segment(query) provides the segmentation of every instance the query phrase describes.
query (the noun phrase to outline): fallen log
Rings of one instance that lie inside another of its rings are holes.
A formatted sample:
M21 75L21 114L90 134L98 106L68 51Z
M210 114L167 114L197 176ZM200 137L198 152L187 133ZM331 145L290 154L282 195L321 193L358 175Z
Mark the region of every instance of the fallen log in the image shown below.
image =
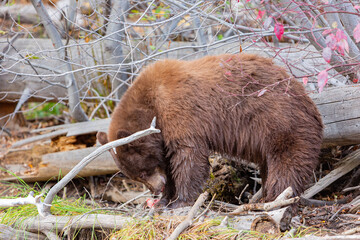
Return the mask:
M0 224L0 239L8 239L27 240L41 240L45 239L45 236L41 234L32 233L24 230L19 230L3 224Z
M345 87L329 88L321 94L312 94L310 95L317 105L322 116L325 125L323 146L355 144L360 142L360 129L357 124L360 119L360 106L358 103L360 95L359 86L343 86ZM92 152L95 148L93 148L48 154L42 157L41 166L35 174L19 174L18 176L27 181L36 181L47 180L57 178L60 168L63 175L68 172L83 158ZM99 120L81 123L68 124L36 130L39 132L47 132L47 133L22 140L17 142L12 146L13 148L34 142L49 139L61 135L65 135L70 136L97 132L98 131L106 131L111 119L102 119ZM86 171L81 173L83 177L87 176L103 174L111 174L116 172L117 168L109 154L105 153L105 155L100 156L95 162L87 167ZM305 198L310 198L315 194L333 182L333 180L327 180L334 174L330 174L320 181L313 187L306 192ZM353 163L341 176L355 167L357 161L348 161ZM15 180L15 177L9 176L2 180ZM325 185L320 186L324 181L328 181ZM341 175L337 175L332 179L337 179ZM336 172L341 170L337 168Z
M63 152L59 152L46 154L41 157L41 161L37 163L37 165L32 167L34 170L30 172L20 168L18 172L13 172L16 176L11 175L3 176L2 175L1 180L8 181L12 181L16 180L20 178L27 182L55 180L62 178L65 175L77 164L85 157L91 153L96 150L96 147L91 147L89 148L81 149ZM109 152L105 152L92 162L83 169L78 175L78 177L84 177L98 175L112 174L117 172L118 168L115 163Z
M322 93L312 94L309 95L313 100L317 106L322 116L323 122L325 126L323 147L339 145L348 145L360 143L360 130L359 126L360 116L360 107L358 103L360 100L360 85L347 85L349 86L335 87L326 89Z
M360 165L360 150L356 150L341 160L341 165L339 166L324 177L322 178L315 184L304 192L301 196L305 198L310 198L327 187L341 177Z
M16 4L7 4L3 6L0 6L0 18L3 19L13 19L22 23L22 24L26 23L27 24L38 24L39 22L39 18L34 8L31 4L18 4L14 3ZM56 21L58 25L60 24L61 14L59 10L54 7L47 5L46 4L46 8L53 21Z
M106 132L110 123L110 119L101 119L99 120L91 121L60 125L46 128L39 129L31 132L49 132L44 134L31 137L18 141L12 145L12 148L16 148L24 145L39 141L41 141L53 138L57 136L66 135L67 137L85 134L91 133L95 133L99 131L104 131Z
M244 227L244 230L249 228L253 231L256 231L266 233L275 234L289 229L290 224L292 217L292 209L289 205L298 201L299 197L289 198L293 195L293 191L291 187L286 188L274 201L265 203L254 203L244 204L237 207L233 211L228 214L231 215L241 215L239 221L240 221L240 225ZM261 212L255 212L251 210L266 210ZM250 227L248 225L251 223ZM279 208L281 209L274 209Z
M247 230L258 231L264 233L268 233L275 234L281 232L279 231L284 231L288 230L291 222L292 216L292 212L291 207L285 207L283 208L266 212L247 212L246 215L242 215L234 217L233 221L233 225L232 227L238 230Z
M360 106L358 103L360 95L359 86L343 86L345 87L329 88L321 94L312 94L310 95L318 107L321 114L325 125L324 136L324 142L323 147L334 145L340 145L355 144L360 142L360 128L357 126L360 119ZM63 174L67 173L80 160L94 150L93 148L44 155L42 161L47 168L42 171L40 169L37 175L20 175L20 177L27 181L33 181L48 180L50 176L53 178L58 176L58 168L60 168ZM69 124L37 130L45 132L55 130L55 131L23 140L14 144L13 147L18 147L30 143L51 138L55 136L62 135L72 136L82 134L93 133L99 131L106 131L109 125L110 119L104 119L95 121L81 123ZM112 158L107 154L99 157L102 168L93 167L87 171L81 176L89 176L95 174L96 170L100 174L106 174L115 173L117 168L113 162ZM326 178L311 189L312 193L304 197L309 198L318 192L322 190L324 186L314 191L313 189L328 178ZM13 180L15 177L10 177L3 180ZM331 180L328 184L332 184ZM42 177L43 172L45 175Z
M0 101L18 101L26 87L30 90L30 96L29 101L53 101L57 102L61 100L67 101L67 93L65 76L68 73L59 71L59 69L64 69L64 63L58 59L52 43L49 39L30 39L18 38L9 48L8 39L4 38L0 38L0 54L1 63L0 82ZM86 100L91 97L92 92L88 91L89 87L95 89L100 93L105 93L104 88L103 80L107 78L111 79L117 73L112 70L113 66L109 66L103 61L113 56L107 56L102 41L86 42L82 40L76 41L71 40L67 47L70 60L79 90L80 98ZM167 53L163 50L168 50L168 44L161 49L164 53L157 58L180 58L194 53L190 43L170 43L173 48L188 46L187 48ZM134 50L131 55L136 60L140 60L145 57L140 51ZM28 60L32 65L20 58L18 51L24 56L30 56ZM129 56L130 50L124 46L124 56ZM1 53L4 48L10 49L5 53ZM32 67L36 68L38 74L35 73ZM143 48L144 43L140 43L140 48ZM135 41L133 45L139 45Z
M18 101L25 88L31 89L31 96L30 101L57 101L60 99L67 100L67 92L65 88L58 85L65 86L65 77L66 73L57 71L62 68L64 63L58 59L54 50L52 43L49 39L29 39L19 38L9 47L8 40L4 38L0 38L0 49L8 48L9 50L2 55L0 82L0 101ZM80 98L86 100L90 93L88 91L90 85L99 91L104 87L100 80L113 77L118 72L114 72L111 65L107 65L103 60L114 56L106 56L107 51L105 51L103 41L98 41L86 42L83 40L70 41L67 47L70 61L80 90ZM288 49L286 53L282 51L278 52L274 52L272 48L261 43L248 47L245 43L242 47L246 53L251 53L261 55L267 57L273 57L280 56L280 58L274 58L276 63L285 66L295 77L300 77L307 73L311 74L308 68L327 64L319 53L313 47L305 45L282 43L281 48ZM155 57L146 55L148 47L145 42L132 42L130 46L137 46L137 49L132 49L128 46L123 45L123 53L125 61L135 66L140 67L148 62L163 58L182 59L195 59L203 56L202 52L198 50L200 46L195 46L190 42L166 42L159 50ZM232 52L240 47L238 42L220 43L215 42L206 47L208 55L218 55L227 52ZM328 82L343 82L343 76L337 76L338 79L332 78ZM23 55L29 57L29 61L33 66L19 57L18 51ZM307 54L307 58L303 58L301 48L306 48ZM35 73L32 67L36 68L42 79ZM280 60L287 59L286 65ZM49 82L57 85L50 86ZM126 63L122 65L126 68ZM298 62L301 57L301 63Z
M10 48L3 56L1 64L2 70L0 77L0 101L18 101L25 88L29 89L31 97L28 101L58 101L67 99L67 89L58 85L65 85L65 73L56 71L62 67L62 63L57 57L50 40L46 39L17 39L12 45L16 50L9 46L7 39L0 38L0 49ZM324 146L360 144L360 129L358 125L360 118L360 107L358 103L360 99L359 84L341 87L327 88L320 94L310 94L317 105L323 117L325 126L324 137ZM104 86L97 81L89 81L89 79L99 79L99 76L112 76L111 66L104 65L104 50L101 41L88 42L80 41L70 41L68 51L80 91L80 97L85 100L89 98L89 87L96 88L101 92ZM310 59L302 59L305 64L298 64L295 69L290 63L298 62L301 46L285 44L280 47L288 49L284 55L278 54L287 59L289 64L286 66L293 75L300 76L309 71L304 66L327 64L315 50L307 57ZM194 59L203 55L195 53L197 47L185 42L172 42L163 46L155 59L168 58L181 59L185 58ZM137 50L148 47L140 43L138 49L131 52L132 63L140 66L154 59ZM238 43L225 43L220 47L215 43L208 47L208 53L214 55L226 52L230 49L238 49ZM259 44L246 49L245 53L254 53L265 56L274 56L275 53L264 45ZM17 51L23 52L23 55L32 56L29 60L33 66L29 66L26 61L21 60ZM124 55L128 56L130 49L124 45ZM43 80L36 75L32 67L36 68ZM283 64L276 58L274 60L279 64ZM312 52L310 47L308 51ZM244 49L248 46L244 45Z
M323 147L326 147L340 145L348 145L360 143L360 128L358 127L360 119L360 106L358 103L360 100L360 85L351 85L340 87L328 88L321 93L315 93L309 95L314 101L318 108L322 116L325 127L324 132L324 138ZM57 130L58 135L64 134L64 128L68 129L66 132L68 136L90 133L100 131L106 131L110 121L109 119L91 121L90 123L83 123L69 124L62 126L47 128L38 131ZM54 134L49 133L49 137L42 138L36 136L32 138L23 140L13 145L13 147L18 147L31 142L44 139L48 139L54 136Z
M133 219L129 217L125 217L117 215L95 214L87 214L89 215L71 216L56 216L50 215L46 217L37 216L25 219L23 221L19 221L18 227L26 231L36 232L51 231L59 233L64 230L69 229L90 229L94 228L109 229L120 229Z

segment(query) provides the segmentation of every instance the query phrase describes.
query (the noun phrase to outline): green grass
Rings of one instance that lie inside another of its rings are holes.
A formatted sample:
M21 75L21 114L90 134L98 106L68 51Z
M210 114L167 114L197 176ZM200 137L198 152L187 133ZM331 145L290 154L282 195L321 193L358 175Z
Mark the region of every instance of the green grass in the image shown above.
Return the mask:
M166 239L186 217L167 217L155 216L154 219L134 219L125 227L118 231L109 230L107 239L131 240ZM261 233L250 231L240 231L230 227L222 228L218 227L224 217L220 217L216 219L205 219L205 221L195 221L192 226L183 232L178 239L194 239L198 240L205 239L211 239L215 240L226 239L256 239L268 240L273 239L278 239L287 234L287 232L274 235ZM82 214L101 207L96 205L88 205L86 202L86 195L76 199L72 198L63 199L57 196L54 199L51 209L53 215L65 216L70 216ZM28 218L37 216L38 212L36 206L32 205L23 205L18 207L0 208L0 223L8 225L21 226L22 221ZM31 187L19 178L19 183L2 183L8 186L1 189L15 189L15 196L1 198L11 198L26 197L32 190L35 194L35 196L40 195L42 187L36 183ZM300 237L311 234L316 235L322 235L327 231L312 227L299 227L293 237ZM97 210L96 213L102 213L113 214L113 211L105 210ZM95 233L95 229L90 229L90 234L92 239L96 239ZM75 238L78 231L71 237ZM231 225L232 219L229 219Z
M26 119L31 120L29 119L34 119L47 117L54 116L58 116L62 114L64 110L68 109L67 108L64 104L50 102L46 103L39 103L33 102L28 104L27 109L24 113Z
M54 215L77 215L85 213L99 207L100 206L93 205L91 206L86 203L85 195L81 197L76 199L70 198L63 199L57 196L56 195L52 203L51 212ZM0 208L0 223L3 224L10 225L27 218L32 217L38 215L38 211L35 205L28 204L14 207ZM40 187L36 182L32 188L22 180L20 178L18 184L12 183L3 183L8 185L8 188L16 189L16 196L6 197L1 197L8 199L23 197L27 197L32 190L36 196L42 193L39 191ZM45 199L42 197L42 201ZM104 210L99 212L105 212Z

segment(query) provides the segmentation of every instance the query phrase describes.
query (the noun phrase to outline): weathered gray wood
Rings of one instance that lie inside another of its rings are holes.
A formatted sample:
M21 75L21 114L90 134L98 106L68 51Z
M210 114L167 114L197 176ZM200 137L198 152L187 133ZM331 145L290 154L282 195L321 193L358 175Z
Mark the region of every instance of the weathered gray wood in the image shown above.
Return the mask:
M39 129L32 132L40 132L44 131L55 130L55 131L31 137L15 142L12 146L12 148L20 147L21 146L35 142L50 139L61 135L65 135L69 137L79 135L91 133L95 133L99 131L103 131L107 132L108 126L110 123L110 118L108 119L101 119L92 121L76 123L71 124L67 124Z
M14 3L16 4L9 4L2 6L0 6L0 18L3 19L13 19L22 23L22 24L26 23L29 24L36 24L40 22L39 18L33 6L29 4L23 5L25 4L18 4ZM60 14L61 14L56 8L46 5L47 10L49 13L53 20L57 20L58 24L60 19Z
M89 131L84 132L87 133L91 133L91 130L92 132L94 128L97 132L97 130L103 128L107 128L110 121L109 117L108 119L98 119L91 121L76 123L72 123L59 125L48 127L30 130L32 131L29 132L34 133L45 132L49 131L53 131L61 129L68 129L68 131L76 131L76 129L80 128L88 129ZM67 136L73 136L68 134L67 134ZM72 135L76 135L78 134L74 134ZM101 127L96 127L99 126ZM78 130L81 131L80 129Z
M33 94L31 100L43 101L45 99L52 101L58 101L59 98L66 98L67 94L66 89L58 86L50 86L46 83L41 81L35 74L32 68L19 58L19 55L12 47L5 55L2 63L3 71L0 75L0 101L5 101L18 100L25 87L29 88ZM100 91L103 87L97 80L98 76L106 73L113 77L114 72L109 72L111 66L107 67L97 67L105 64L104 59L112 57L106 55L102 41L85 42L82 40L69 42L69 53L72 64L80 91L80 97L88 96L87 92L89 84ZM254 53L267 57L282 56L279 58L275 58L275 61L289 69L294 76L301 76L314 73L315 67L327 64L322 57L313 47L304 45L290 45L285 43L280 45L287 51L274 52L271 48L259 43L248 48L245 43L242 47L245 53ZM19 39L12 45L24 55L33 55L37 59L29 59L37 69L39 73L47 75L44 79L53 82L65 84L64 75L57 75L55 69L63 69L63 63L57 57L50 40L46 39ZM163 58L186 59L195 59L203 56L202 51L196 52L202 47L196 47L190 42L172 42L170 45L166 42L162 47L155 57L148 58L148 62ZM219 45L215 43L206 48L208 55L214 55L237 52L239 48L239 42L232 42ZM125 62L130 61L140 61L148 57L139 51L139 49L147 49L145 41L141 43L132 42L132 46L138 45L138 50L134 50L129 55L129 47L124 46L123 51L124 56L131 56L131 59L125 59ZM0 38L0 50L8 46L7 39ZM306 48L306 59L302 59L304 52L300 48ZM287 59L287 65L280 61L280 58ZM49 68L47 71L38 66L45 66ZM337 75L338 80L343 81L343 77ZM23 74L33 74L33 76L27 76ZM334 78L328 81L336 81Z
M109 118L107 119L103 119L87 122L87 124L79 124L78 126L69 128L69 130L67 134L68 137L73 136L85 134L90 133L95 133L99 131L102 131L107 132L109 124L111 119Z
M66 129L61 129L59 130L41 135L39 135L21 140L16 142L12 145L12 148L20 147L21 146L31 143L35 142L49 139L62 135L66 134L69 131Z
M323 92L319 94L310 94L310 96L316 104L322 116L325 125L324 136L324 146L335 145L343 145L356 144L360 142L360 105L358 104L360 100L360 85L351 85L340 87L328 88Z
M6 54L1 62L2 70L0 77L0 101L11 101L20 99L21 94L26 87L30 89L31 93L30 101L57 101L61 99L67 100L67 92L65 88L58 86L52 86L38 78L33 69L22 60L21 60L17 51L10 47L10 49ZM102 79L106 78L105 71L110 77L114 74L109 67L94 67L105 64L104 60L111 57L106 55L102 41L91 42L87 43L84 41L80 40L78 41L70 41L68 49L69 54L81 97L86 97L90 95L88 93L89 85L101 93L104 86L98 80L100 75L103 75ZM65 75L57 73L57 69L65 69L63 61L58 58L51 41L48 39L26 39L20 38L12 44L23 56L33 55L35 59L29 59L43 79L53 83L58 83L66 86ZM186 45L190 47L162 55L157 58L153 58L153 60L160 58L178 58L194 53L190 43L171 43L175 47ZM145 55L139 53L139 51L135 51L131 54L135 60L143 59ZM8 46L8 40L0 37L0 50ZM124 47L124 56L129 55L129 49ZM162 50L166 50L168 45L165 45ZM25 75L30 73L31 76Z
M324 177L321 179L314 185L305 191L302 195L302 197L306 198L310 198L314 196L316 194L324 189L335 181L355 168L360 165L360 150L356 150L340 161L342 161L341 165L332 171Z
M20 173L16 175L27 182L41 181L54 180L58 179L65 175L78 163L96 149L96 147L75 150L64 152L59 152L47 154L43 155L40 163L36 166L37 170L32 173L24 174ZM80 172L78 176L84 177L98 175L112 174L117 172L118 168L115 163L109 152L105 152L92 162L88 165ZM12 176L3 178L0 180L10 181L17 180L17 178Z
M66 228L73 229L87 229L91 228L102 229L120 229L133 219L129 217L125 217L118 215L94 214L87 214L89 215L67 216L56 216L50 215L44 218L39 216L29 218L25 219L19 223L18 227L27 231L40 232L45 230L57 232L58 233L62 231Z
M289 228L290 223L292 218L291 213L291 209L290 207L287 207L283 208L266 212L262 211L256 212L252 211L247 213L247 214L234 217L232 221L233 222L232 227L238 230L250 230L254 220L260 217L265 216L270 218L275 221L276 226L278 229L283 231Z
M11 239L22 240L39 240L46 239L44 238L46 237L41 234L37 234L29 232L28 231L15 229L9 226L2 224L0 224L0 240L7 240Z

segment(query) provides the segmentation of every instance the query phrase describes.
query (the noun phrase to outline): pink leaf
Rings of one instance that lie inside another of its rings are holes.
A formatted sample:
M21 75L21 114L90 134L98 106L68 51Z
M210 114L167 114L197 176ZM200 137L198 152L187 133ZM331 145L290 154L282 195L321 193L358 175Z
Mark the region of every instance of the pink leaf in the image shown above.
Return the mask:
M263 88L265 89L263 89L258 93L257 97L259 97L263 95L267 90L268 89Z
M339 42L343 39L347 40L347 36L345 35L344 31L343 31L339 29L337 29L336 34L336 38L337 42Z
M258 19L262 19L263 15L265 14L265 10L263 11L259 10L258 13L256 20Z
M246 0L246 2L249 2L251 0Z
M342 40L338 42L337 45L338 48L337 49L341 55L344 55L345 51L348 52L349 52L349 46L347 40L343 39L340 39Z
M302 79L305 86L308 82L308 77L303 77L303 79Z
M322 55L323 57L326 61L327 62L329 63L331 59L332 51L330 47L327 47L323 49Z
M360 5L356 5L353 7L357 10L360 9Z
M327 46L331 48L333 50L335 50L337 42L336 41L335 35L334 34L330 34L326 37L325 41Z
M353 35L356 42L356 43L360 42L360 22L359 22L353 31Z
M318 75L318 81L319 93L321 93L328 80L328 74L327 70L325 70L321 71Z
M278 40L280 41L281 38L284 33L284 26L282 24L276 23L274 27L274 31L276 36L277 36Z

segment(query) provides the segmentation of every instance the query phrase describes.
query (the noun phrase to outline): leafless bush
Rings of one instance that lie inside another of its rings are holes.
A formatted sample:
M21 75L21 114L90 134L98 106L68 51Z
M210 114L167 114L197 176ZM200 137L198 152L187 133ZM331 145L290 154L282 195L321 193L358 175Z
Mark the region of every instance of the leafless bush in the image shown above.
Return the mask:
M0 9L1 22L0 57L0 101L18 102L15 112L24 110L21 106L27 101L36 101L44 104L49 101L68 104L70 114L74 119L81 121L100 116L108 116L111 109L145 64L163 58L193 59L209 54L251 52L274 58L279 63L287 67L292 75L306 83L309 89L322 91L327 82L336 86L357 83L360 73L360 25L359 0L307 0L303 1L287 0L272 1L248 0L215 1L201 0L148 0L144 1L110 0L97 1L93 0L62 0L42 5L39 0L32 0L32 5L21 6L15 15L12 10L18 4L3 3ZM43 38L51 37L51 41ZM29 22L23 23L22 18Z

